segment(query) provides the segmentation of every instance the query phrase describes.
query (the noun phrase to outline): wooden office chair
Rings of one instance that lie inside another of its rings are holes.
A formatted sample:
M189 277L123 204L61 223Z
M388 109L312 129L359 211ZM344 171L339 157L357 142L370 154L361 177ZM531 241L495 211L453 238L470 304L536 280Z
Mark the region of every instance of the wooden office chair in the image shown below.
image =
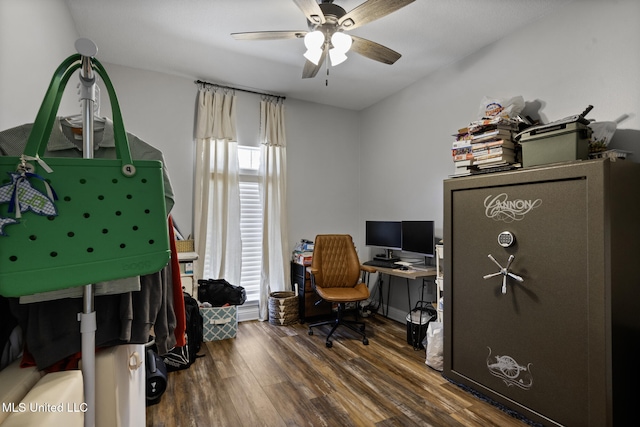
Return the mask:
M351 235L317 235L314 244L312 263L310 270L312 287L323 300L338 304L338 310L336 319L312 324L309 325L309 335L313 335L312 328L323 325L334 324L326 339L326 347L332 347L331 337L338 326L343 325L361 335L363 344L368 346L368 340L365 333L365 323L358 321L358 313L356 309L356 321L349 321L344 319L346 303L363 301L369 298L370 294L366 283L360 282L360 271L371 273L377 270L372 267L359 265L360 264Z

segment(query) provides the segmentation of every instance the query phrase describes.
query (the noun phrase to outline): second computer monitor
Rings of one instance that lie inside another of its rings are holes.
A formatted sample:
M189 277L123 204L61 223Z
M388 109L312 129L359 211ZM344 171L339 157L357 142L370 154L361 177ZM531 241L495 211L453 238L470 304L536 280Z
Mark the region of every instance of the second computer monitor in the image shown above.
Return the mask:
M402 221L402 251L410 252L422 255L426 257L435 257L435 226L434 221Z

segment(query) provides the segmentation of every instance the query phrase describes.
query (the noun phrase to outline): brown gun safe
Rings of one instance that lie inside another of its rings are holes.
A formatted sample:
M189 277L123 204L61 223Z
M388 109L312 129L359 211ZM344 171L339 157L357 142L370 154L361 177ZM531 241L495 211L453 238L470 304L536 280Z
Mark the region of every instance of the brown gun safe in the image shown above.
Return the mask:
M445 332L444 377L474 390L538 423L545 425L588 426L623 425L636 417L634 411L638 395L640 351L640 166L625 160L612 161L607 159L566 163L508 172L449 179L444 181L444 326Z

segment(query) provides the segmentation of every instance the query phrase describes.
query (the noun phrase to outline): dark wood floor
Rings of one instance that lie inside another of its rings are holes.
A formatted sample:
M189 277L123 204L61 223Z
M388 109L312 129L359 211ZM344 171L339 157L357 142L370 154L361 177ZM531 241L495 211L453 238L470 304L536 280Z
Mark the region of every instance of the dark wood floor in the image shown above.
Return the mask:
M343 327L331 349L325 347L326 330L320 329L309 337L306 324L279 326L257 321L239 323L237 338L205 343L202 353L206 356L198 359L188 370L169 373L168 387L159 404L147 408L147 426L162 427L197 426L201 427L218 426L404 426L524 426L525 424L455 386L425 364L425 350L415 351L406 342L406 325L378 316L366 318L370 345L365 346Z

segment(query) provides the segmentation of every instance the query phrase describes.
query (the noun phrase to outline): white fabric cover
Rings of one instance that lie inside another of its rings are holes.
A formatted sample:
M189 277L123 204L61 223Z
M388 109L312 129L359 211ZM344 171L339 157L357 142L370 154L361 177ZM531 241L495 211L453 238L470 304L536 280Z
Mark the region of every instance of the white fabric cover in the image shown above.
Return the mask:
M84 399L82 374L80 369L60 372L50 373L40 379L21 401L22 407L16 406L16 410L7 417L2 427L56 426L75 427L84 427Z
M100 351L96 355L96 414L96 427L113 427L146 426L145 365L145 347L141 344L130 344L111 347Z
M17 404L22 400L29 391L38 381L42 376L41 372L36 369L36 367L20 368L20 359L13 362L0 372L0 402L4 404L12 403ZM0 425L12 412L5 411L0 411Z

